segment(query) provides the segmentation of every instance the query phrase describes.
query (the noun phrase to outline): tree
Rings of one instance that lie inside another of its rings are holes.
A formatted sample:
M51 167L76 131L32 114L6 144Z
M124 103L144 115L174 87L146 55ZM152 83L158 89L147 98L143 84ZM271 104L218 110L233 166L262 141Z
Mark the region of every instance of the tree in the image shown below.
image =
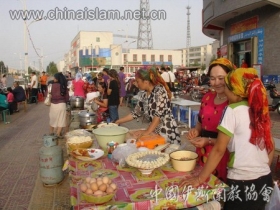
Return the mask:
M50 62L48 66L47 65L47 69L46 72L50 75L55 75L53 74L58 73L58 70L56 64L54 62Z
M203 63L201 66L201 70L205 70L206 69L206 65Z
M0 61L0 73L5 74L9 73L8 72L8 67L6 67L3 61Z

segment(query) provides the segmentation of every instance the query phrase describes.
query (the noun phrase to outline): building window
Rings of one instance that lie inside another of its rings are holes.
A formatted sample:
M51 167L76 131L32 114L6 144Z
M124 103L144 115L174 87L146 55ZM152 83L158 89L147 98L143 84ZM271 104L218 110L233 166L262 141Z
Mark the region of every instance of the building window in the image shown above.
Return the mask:
M100 42L100 37L96 37L96 42Z
M129 61L127 59L127 54L123 54L123 58L124 62L125 62Z
M133 62L137 62L137 54L133 54Z
M164 62L164 55L160 55L160 62Z
M151 62L155 62L155 55L151 55Z
M172 62L172 55L168 55L168 62Z
M142 62L146 62L146 54L142 54Z

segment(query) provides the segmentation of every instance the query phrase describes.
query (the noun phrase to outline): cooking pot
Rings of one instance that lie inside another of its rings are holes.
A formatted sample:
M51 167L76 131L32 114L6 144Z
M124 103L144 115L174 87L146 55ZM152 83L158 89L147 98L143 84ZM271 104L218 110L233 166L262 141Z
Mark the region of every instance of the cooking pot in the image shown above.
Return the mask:
M71 108L77 108L84 109L84 98L82 97L76 96L74 96L70 98L70 104Z
M84 110L79 112L80 126L84 128L88 125L97 124L97 118L95 114L96 113L90 112L88 111L90 110Z

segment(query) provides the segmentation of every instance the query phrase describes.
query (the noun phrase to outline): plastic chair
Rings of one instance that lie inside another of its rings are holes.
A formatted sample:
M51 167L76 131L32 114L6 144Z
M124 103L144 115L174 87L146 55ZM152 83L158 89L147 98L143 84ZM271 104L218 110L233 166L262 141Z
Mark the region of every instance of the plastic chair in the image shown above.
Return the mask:
M10 123L9 118L10 120L10 113L9 109L5 109L7 110L3 110L1 111L2 121L4 121L5 125L6 124Z
M199 111L196 111L192 110L191 113L191 126L193 129L196 125L198 118Z
M38 101L41 102L45 101L44 100L44 98L43 93L38 93L37 98L38 96Z

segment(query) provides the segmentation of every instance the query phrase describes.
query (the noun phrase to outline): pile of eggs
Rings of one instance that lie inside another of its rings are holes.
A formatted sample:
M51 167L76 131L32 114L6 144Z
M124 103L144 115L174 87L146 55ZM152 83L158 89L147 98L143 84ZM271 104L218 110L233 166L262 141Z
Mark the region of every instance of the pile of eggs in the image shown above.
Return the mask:
M88 195L93 195L97 197L99 197L114 193L117 188L116 184L112 182L113 181L109 178L105 176L105 177L96 178L86 177L83 182L80 186L80 190Z

